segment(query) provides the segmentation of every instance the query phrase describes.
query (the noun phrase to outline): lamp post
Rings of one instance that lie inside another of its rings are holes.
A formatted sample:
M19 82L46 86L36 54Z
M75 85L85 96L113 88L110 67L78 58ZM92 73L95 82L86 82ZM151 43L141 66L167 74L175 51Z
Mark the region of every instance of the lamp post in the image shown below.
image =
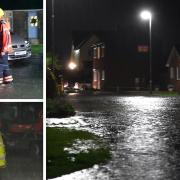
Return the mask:
M73 70L77 68L77 64L75 62L71 61L68 65L68 68L71 70Z
M151 30L152 22L151 24L152 19L152 15L150 11L146 10L145 10L141 12L140 15L140 16L142 19L147 21L148 19L149 23L149 89L151 95L152 93L152 49L151 45L152 47L151 38Z
M53 37L55 37L54 33L55 33L54 27L55 15L54 0L52 0L52 16L51 14L52 22L52 28L51 26L52 30L51 34L52 33L51 35L52 41L51 43L52 45L52 71L54 71L54 67L55 53L55 38Z

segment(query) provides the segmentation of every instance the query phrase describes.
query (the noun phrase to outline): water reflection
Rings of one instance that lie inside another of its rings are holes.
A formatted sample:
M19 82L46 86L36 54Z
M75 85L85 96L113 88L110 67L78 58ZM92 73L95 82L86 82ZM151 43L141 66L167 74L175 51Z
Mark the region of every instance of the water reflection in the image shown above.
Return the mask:
M179 112L180 104L180 98L175 98L171 97L167 98L157 97L117 97L119 96L90 97L86 96L82 97L78 97L69 98L78 110L77 116L63 120L65 121L63 125L62 120L49 119L49 125L52 126L67 126L72 128L85 129L102 136L110 145L113 156L111 160L108 164L98 166L85 170L77 172L57 178L61 180L63 179L67 180L76 179L74 180L88 179L86 180L105 179L111 180L128 179L137 180L141 179L146 180L153 179L157 180L161 179L165 180L174 179L180 179L180 110Z

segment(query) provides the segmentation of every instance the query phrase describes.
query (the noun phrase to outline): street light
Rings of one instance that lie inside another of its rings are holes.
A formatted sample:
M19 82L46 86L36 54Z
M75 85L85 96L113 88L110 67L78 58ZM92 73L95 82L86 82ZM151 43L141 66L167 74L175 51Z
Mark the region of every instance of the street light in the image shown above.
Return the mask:
M146 10L145 10L141 12L140 15L141 19L145 20L146 22L148 19L149 23L149 77L150 75L149 80L149 87L150 85L149 90L151 95L152 93L152 49L151 45L152 47L151 42L151 27L152 13L150 11Z
M70 70L74 70L77 66L78 65L74 62L70 62L68 65L68 66Z

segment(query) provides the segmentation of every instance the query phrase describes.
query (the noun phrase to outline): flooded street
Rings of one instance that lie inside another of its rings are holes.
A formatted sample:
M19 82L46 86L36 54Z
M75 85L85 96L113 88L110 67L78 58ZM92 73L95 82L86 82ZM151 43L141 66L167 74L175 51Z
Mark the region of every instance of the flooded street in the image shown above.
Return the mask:
M10 152L12 153L7 153L7 167L3 169L0 169L0 180L33 180L42 180L43 178L43 165L42 158L34 158L31 156L26 152L18 152L20 153L14 152Z
M111 148L112 158L107 164L100 165L96 165L92 168L67 175L54 179L67 180L75 179L78 180L96 180L120 180L163 180L180 179L180 97L149 97L137 96L133 97L129 96L99 96L85 96L69 95L68 99L75 107L77 111L76 116L70 118L56 119L48 119L47 122L49 126L55 126L60 127L64 126L77 129L84 129L99 135L105 139Z
M10 85L0 86L0 98L3 99L40 99L42 98L43 90L43 77L42 58L34 56L27 60L22 61L20 60L16 62L12 62L10 66L10 67L12 71L13 79L14 79L13 84Z

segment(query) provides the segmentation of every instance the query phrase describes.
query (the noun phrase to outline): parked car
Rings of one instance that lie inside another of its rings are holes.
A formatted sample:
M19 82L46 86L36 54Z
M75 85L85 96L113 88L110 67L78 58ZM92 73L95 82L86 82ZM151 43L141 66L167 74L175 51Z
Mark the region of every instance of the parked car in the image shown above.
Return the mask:
M12 33L11 32L12 42L12 48L13 50L10 54L9 52L8 60L11 61L15 60L26 59L30 57L31 57L31 46L30 42L22 38L16 34Z

